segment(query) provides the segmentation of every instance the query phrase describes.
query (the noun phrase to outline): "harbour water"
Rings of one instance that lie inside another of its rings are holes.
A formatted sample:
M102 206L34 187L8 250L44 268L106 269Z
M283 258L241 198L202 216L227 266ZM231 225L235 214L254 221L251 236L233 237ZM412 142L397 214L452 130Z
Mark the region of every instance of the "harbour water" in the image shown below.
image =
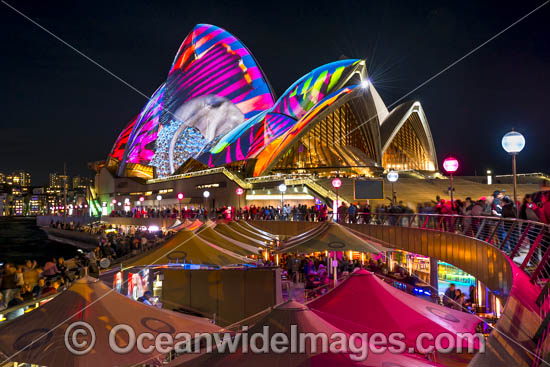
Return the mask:
M67 259L75 256L77 248L66 244L50 241L47 236L36 224L35 218L31 217L0 217L0 263L12 262L16 264L22 264L28 259L35 260L41 265L53 257L63 257Z

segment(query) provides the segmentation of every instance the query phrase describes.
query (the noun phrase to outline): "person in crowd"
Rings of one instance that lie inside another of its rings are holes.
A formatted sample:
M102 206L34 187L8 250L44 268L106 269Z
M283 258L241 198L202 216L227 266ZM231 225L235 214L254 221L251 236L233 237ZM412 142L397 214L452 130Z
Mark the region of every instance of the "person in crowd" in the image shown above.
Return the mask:
M452 282L445 292L443 299L443 304L448 307L452 307L452 305L454 302L456 298L456 285Z
M151 291L147 290L148 291L145 291L143 295L137 299L137 301L145 304L151 306L153 305L151 301L152 296L153 296Z
M24 303L24 300L21 295L21 292L18 288L17 290L14 294L13 297L7 305L7 309L8 308L16 307ZM19 308L15 310L6 314L6 320L11 320L20 316L24 314L24 308Z
M456 293L454 303L450 307L456 310L461 311L463 310L463 307L465 296L460 289L456 289Z
M17 283L16 269L13 263L7 263L4 267L4 273L2 277L1 286L4 303L6 305L8 305L15 295L18 290Z
M503 209L502 205L502 201L504 197L504 194L505 190L495 190L493 193L492 209L491 213L495 216L501 217L502 215L502 209Z
M18 265L16 268L16 274L15 272L16 278L16 286L19 288L23 287L24 283L23 271L24 267L22 265Z
M524 220L537 221L541 221L536 212L536 209L537 205L533 202L532 195L530 194L526 194L523 199L522 204L520 208L519 214L519 218Z
M21 291L21 296L25 302L28 301L32 300L34 297L31 286L28 284L24 284L24 285Z
M46 283L45 278L39 278L37 283L32 289L33 296L36 298L40 298L42 295L43 290L46 286Z
M469 289L469 293L468 297L465 301L463 305L466 309L469 308L473 308L476 303L476 288L474 285L470 285Z
M53 278L59 275L61 273L60 272L57 267L57 260L53 257L52 260L47 262L44 266L41 276L43 276L47 278Z
M27 260L25 268L25 272L24 270L23 275L24 284L28 284L31 288L32 289L38 282L40 275L39 269L38 269L36 261Z

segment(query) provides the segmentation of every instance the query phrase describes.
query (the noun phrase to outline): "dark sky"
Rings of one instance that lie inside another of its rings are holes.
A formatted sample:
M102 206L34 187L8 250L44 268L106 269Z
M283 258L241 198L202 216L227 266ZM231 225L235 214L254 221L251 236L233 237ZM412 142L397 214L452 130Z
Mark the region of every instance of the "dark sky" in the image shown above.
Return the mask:
M508 4L501 1L320 1L162 1L57 1L7 0L12 5L149 96L163 82L179 45L196 23L208 23L223 27L242 40L255 56L279 96L296 79L319 65L336 60L343 55L352 58L366 58L370 77L387 106L544 2L527 0ZM3 116L0 123L0 173L23 168L32 172L34 184L45 183L49 171L62 171L64 160L68 165L70 174L87 174L86 162L105 159L120 129L146 104L144 98L4 5L0 3L1 64L0 75ZM500 174L510 172L510 160L500 145L501 136L513 128L525 134L527 145L518 160L519 172L550 171L550 113L550 4L541 9L406 99L421 100L430 123L439 158L452 153L461 159L464 174L482 173L490 167Z

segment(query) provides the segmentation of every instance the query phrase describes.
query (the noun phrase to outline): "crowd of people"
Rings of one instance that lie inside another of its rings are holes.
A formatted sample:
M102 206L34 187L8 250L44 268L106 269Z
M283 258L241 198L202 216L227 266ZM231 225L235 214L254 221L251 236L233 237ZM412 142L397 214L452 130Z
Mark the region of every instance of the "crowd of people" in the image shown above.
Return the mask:
M56 293L64 289L73 281L85 273L84 268L89 264L78 257L66 262L63 257L58 258L53 258L45 263L41 266L34 260L27 260L25 264L17 265L13 263L7 263L0 267L0 310L15 307L32 300L48 296ZM8 313L7 320L16 317L23 313L23 309L19 309L13 313Z
M379 222L390 215L397 214L457 214L467 216L490 216L508 218L517 218L550 224L550 191L533 194L525 194L522 203L514 204L512 199L506 195L504 190L495 190L492 195L475 199L468 197L455 200L451 206L451 201L438 197L433 201L417 205L416 211L409 207L401 201L384 205L379 205L373 208L368 204L351 203L349 205L342 201L338 206L337 213L333 213L332 209L326 205L309 205L301 204L295 205L285 204L281 206L259 206L253 205L236 208L229 206L218 207L210 211L201 207L188 207L180 208L176 205L169 208L137 207L127 211L119 209L111 212L110 217L156 218L201 219L199 220L216 219L274 220L293 221L324 221L330 219L340 222L351 223L364 223Z
M469 293L467 299L465 293L458 289L454 283L451 283L449 287L447 288L443 297L443 305L456 310L462 311L469 312L476 303L476 287L472 285L469 288Z

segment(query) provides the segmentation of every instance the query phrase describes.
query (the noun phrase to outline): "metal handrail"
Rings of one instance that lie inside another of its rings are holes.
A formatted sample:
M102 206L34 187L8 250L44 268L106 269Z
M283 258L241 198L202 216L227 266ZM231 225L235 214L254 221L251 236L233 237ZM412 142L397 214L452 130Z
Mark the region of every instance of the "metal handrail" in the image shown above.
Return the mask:
M409 213L374 213L358 212L352 219L346 214L339 213L338 223L347 223L371 224L419 228L427 230L433 230L451 232L478 239L496 248L502 252L510 259L518 264L520 268L530 276L531 282L542 285L550 280L550 225L540 222L510 218L504 218L493 216L469 216L449 214ZM287 220L303 221L302 215L291 215ZM329 215L329 220L333 217Z
M357 218L359 222L369 215L368 224L375 224L414 227L425 229L451 232L478 239L496 248L502 252L530 276L532 283L544 283L550 279L550 226L540 222L510 218L504 218L492 216L471 216L444 214L438 214L366 213L358 213ZM350 221L350 218L341 218L341 221Z

